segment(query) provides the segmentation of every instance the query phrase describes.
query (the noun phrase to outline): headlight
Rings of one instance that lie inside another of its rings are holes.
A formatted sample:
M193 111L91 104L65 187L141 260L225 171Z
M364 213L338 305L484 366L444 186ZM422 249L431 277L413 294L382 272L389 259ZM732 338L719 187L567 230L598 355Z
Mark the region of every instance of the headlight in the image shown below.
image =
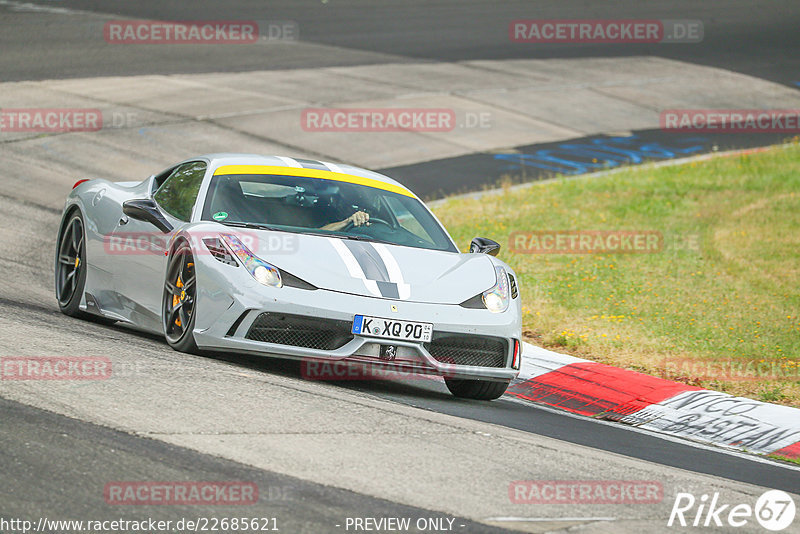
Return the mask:
M222 234L221 236L231 250L239 259L255 280L264 285L279 288L283 286L282 282L280 272L277 268L254 255L237 237L229 234Z
M497 281L493 287L482 294L482 300L487 309L494 313L499 313L503 312L508 308L509 302L509 285L507 273L503 267L499 266L495 266L496 277Z

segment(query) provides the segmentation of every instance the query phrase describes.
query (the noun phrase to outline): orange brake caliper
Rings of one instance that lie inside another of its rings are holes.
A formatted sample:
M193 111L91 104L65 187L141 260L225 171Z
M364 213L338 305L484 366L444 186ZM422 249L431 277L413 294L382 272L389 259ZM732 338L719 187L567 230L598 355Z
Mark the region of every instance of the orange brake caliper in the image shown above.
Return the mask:
M173 295L173 308L178 305L178 304L182 299L176 295ZM182 288L183 284L179 273L176 283L176 288ZM181 321L179 315L175 321L176 326L182 327Z

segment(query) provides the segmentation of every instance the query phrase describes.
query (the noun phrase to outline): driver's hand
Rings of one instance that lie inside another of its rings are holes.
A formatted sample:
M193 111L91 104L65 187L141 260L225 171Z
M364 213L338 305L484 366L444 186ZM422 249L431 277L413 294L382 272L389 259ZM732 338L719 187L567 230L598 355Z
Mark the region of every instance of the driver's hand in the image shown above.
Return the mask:
M358 211L345 220L350 222L357 227L363 225L370 225L369 220L369 214L363 211Z

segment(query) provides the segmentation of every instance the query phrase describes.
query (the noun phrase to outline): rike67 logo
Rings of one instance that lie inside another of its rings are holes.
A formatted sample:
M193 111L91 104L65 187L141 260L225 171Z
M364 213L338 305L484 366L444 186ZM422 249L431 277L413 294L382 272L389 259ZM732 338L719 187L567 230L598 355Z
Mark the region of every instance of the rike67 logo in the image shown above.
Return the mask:
M796 513L796 504L790 495L780 490L768 490L757 499L754 506L745 503L735 504L721 502L719 493L701 495L698 500L692 493L678 492L666 526L690 527L737 527L752 526L754 519L762 528L775 532L782 531L793 523Z

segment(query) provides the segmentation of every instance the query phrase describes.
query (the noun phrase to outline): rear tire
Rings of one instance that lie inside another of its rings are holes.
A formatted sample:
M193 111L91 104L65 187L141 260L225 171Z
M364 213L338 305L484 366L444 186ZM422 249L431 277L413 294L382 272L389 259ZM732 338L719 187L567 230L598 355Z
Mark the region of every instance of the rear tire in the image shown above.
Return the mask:
M445 382L450 392L456 397L477 400L493 400L502 396L506 391L510 382L504 382L480 380L455 379L445 378Z
M82 215L78 209L74 209L69 214L59 236L56 247L55 294L61 312L69 316L89 320L99 324L108 325L115 324L115 320L88 313L80 309L80 304L85 289L87 273L85 227Z
M196 315L196 289L197 285L195 265L190 245L182 239L171 255L168 266L164 289L162 308L162 324L166 340L171 347L177 351L194 354L198 354L199 350L193 335Z
M73 210L63 226L56 248L55 295L62 313L74 317L84 317L79 307L86 280L85 255L85 236L83 219L79 210Z

